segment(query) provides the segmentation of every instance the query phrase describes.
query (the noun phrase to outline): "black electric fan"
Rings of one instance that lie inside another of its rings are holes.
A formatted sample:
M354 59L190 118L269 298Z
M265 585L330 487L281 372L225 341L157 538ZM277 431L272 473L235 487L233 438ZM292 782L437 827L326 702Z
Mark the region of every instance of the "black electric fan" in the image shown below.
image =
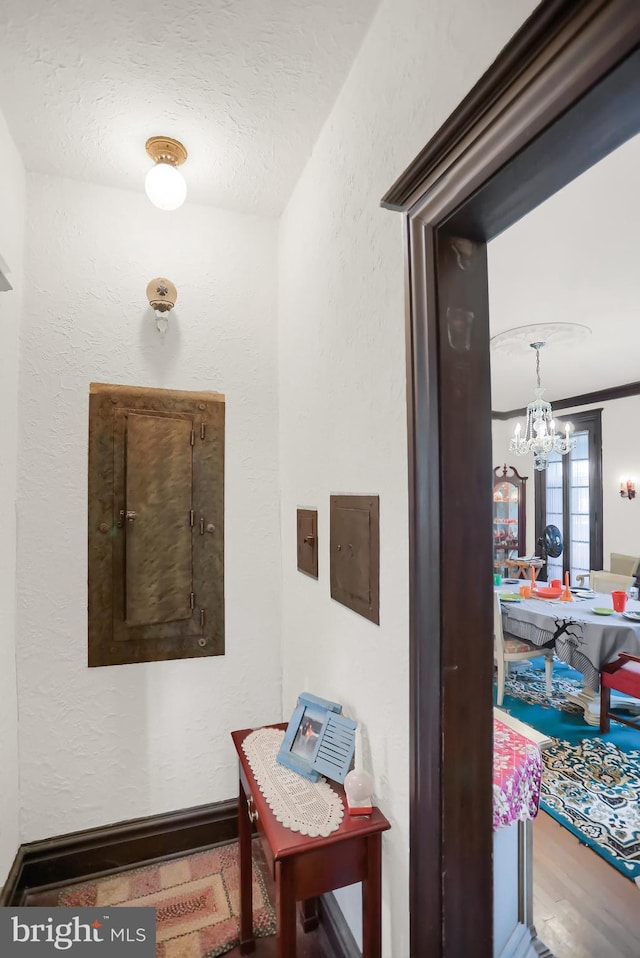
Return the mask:
M563 541L561 532L557 526L550 524L545 527L541 537L537 541L543 558L557 558L562 554L563 548Z

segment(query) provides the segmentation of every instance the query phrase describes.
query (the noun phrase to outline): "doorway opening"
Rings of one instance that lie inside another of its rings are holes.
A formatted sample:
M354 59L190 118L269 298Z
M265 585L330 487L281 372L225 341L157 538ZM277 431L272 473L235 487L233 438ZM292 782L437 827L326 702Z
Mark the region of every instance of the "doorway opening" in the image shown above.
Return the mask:
M382 205L405 213L407 245L406 274L409 304L407 328L408 363L411 636L410 657L411 866L410 871L411 955L435 958L491 958L493 951L492 836L491 832L492 676L492 473L487 242L640 130L640 8L630 0L586 0L577 4L552 0L542 3L447 122L384 197Z

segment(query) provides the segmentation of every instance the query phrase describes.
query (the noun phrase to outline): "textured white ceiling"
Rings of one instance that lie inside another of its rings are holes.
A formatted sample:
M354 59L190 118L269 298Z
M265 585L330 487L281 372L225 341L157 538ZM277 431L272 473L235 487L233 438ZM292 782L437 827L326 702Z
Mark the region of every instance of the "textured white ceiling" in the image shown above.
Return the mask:
M99 0L2 0L0 7L0 105L28 169L106 185L140 190L150 163L143 146L150 135L170 135L184 142L190 156L183 169L191 199L231 209L273 215L280 213L347 74L379 0Z
M488 244L491 335L516 327L539 323L576 323L591 327L592 335L574 344L550 343L541 353L541 379L547 400L561 399L640 380L640 271L637 234L640 221L640 192L637 175L640 168L640 136L635 137ZM500 411L522 407L534 398L535 378L535 352L524 342L520 351L492 349L492 408Z

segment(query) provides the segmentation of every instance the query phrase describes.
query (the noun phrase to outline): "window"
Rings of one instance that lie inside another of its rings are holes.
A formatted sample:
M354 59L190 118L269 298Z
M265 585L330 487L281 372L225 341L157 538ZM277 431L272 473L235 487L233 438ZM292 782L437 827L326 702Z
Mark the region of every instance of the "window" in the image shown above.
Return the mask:
M562 554L557 557L547 556L547 563L543 575L548 580L555 578L563 579L568 570L571 584L575 584L577 575L603 566L602 517L602 466L601 409L571 415L570 420L574 426L575 450L564 456L554 454L550 456L547 469L536 474L535 481L536 525L536 554L542 554L544 529L549 525L555 525L561 532L563 544Z

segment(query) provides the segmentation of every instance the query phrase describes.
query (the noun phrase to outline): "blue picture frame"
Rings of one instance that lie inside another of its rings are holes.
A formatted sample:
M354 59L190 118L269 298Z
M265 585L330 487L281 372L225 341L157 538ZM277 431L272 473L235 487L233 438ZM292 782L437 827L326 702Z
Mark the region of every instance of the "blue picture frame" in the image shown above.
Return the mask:
M341 715L342 708L340 704L323 699L305 691L299 695L296 706L288 725L277 759L279 763L312 781L317 781L321 774L341 783L349 769L354 754L356 722Z

